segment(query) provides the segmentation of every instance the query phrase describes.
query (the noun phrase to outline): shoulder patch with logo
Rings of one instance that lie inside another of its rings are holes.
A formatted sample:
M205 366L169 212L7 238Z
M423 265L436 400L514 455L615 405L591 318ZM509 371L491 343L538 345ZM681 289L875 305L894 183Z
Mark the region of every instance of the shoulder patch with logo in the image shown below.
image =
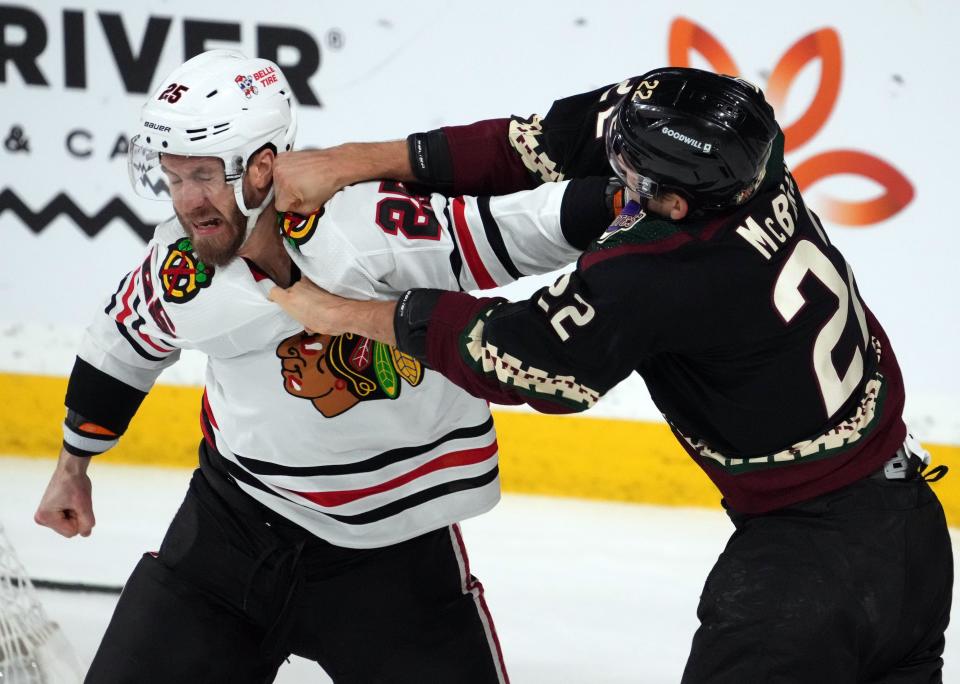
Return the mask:
M591 244L578 263L581 268L586 269L610 258L625 254L662 254L682 247L696 240L697 229L701 227L701 222L690 220L679 222L671 221L658 216L640 212L634 216L625 218L623 212L604 234Z
M169 245L167 254L164 258L159 271L160 283L164 293L163 298L166 302L177 303L185 303L196 297L200 290L209 286L212 281L215 270L213 266L207 265L201 260L194 250L190 238L184 237Z
M291 212L282 213L278 212L277 219L280 232L291 246L298 249L310 240L315 233L319 218L323 213L322 207L318 212L305 216Z
M598 239L598 243L603 243L611 237L616 234L630 230L636 224L646 218L646 213L639 204L631 199L623 208L611 224Z

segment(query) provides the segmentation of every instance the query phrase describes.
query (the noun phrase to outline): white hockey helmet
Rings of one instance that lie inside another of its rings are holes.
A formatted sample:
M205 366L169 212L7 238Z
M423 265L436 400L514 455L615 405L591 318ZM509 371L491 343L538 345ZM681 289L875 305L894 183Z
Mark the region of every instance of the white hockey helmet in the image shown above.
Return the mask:
M199 54L175 69L149 98L141 110L138 132L131 140L128 158L128 169L131 182L138 195L151 199L170 199L170 192L159 163L161 154L218 157L224 162L225 182L232 184L238 208L247 218L247 231L255 224L259 215L273 197L273 188L259 207L247 207L243 199L242 178L250 156L269 142L280 152L292 150L296 131L296 111L289 84L278 66L267 59L249 58L235 50L217 49Z

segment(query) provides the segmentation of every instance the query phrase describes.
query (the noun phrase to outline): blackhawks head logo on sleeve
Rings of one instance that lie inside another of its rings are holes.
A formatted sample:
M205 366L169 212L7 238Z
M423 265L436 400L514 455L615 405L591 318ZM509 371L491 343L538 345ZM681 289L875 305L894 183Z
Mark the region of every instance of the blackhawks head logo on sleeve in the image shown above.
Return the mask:
M210 286L214 273L214 267L205 264L198 256L194 250L190 238L185 237L168 246L168 252L163 261L159 272L161 285L164 293L163 297L165 301L173 303L184 303L193 299L201 289Z
M401 393L401 379L413 387L419 385L423 378L423 368L416 359L387 345L350 333L338 336L309 333L305 331L282 340L275 353L282 361L282 373L285 390L291 395L311 400L317 410L326 417L334 417L348 410L360 402L378 399L396 399Z
M293 247L297 249L310 240L315 232L319 219L323 212L322 207L318 212L305 216L291 212L278 212L277 217L278 226L286 241Z

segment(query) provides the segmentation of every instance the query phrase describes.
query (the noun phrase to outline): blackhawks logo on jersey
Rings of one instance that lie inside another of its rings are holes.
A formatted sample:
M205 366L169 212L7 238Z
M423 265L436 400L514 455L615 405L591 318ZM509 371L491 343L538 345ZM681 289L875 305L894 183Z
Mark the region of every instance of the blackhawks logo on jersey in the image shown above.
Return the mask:
M403 380L413 387L419 385L423 378L423 366L414 358L387 345L350 333L338 336L309 333L305 331L282 340L275 353L282 361L282 373L285 390L291 395L310 400L318 411L327 418L334 417L348 410L360 402L379 399L396 399L400 394Z
M278 212L277 220L281 233L290 245L297 249L310 240L315 232L319 218L324 213L322 209L315 213L305 216L290 212L282 213Z
M193 299L201 289L210 286L214 273L214 267L206 265L198 256L194 250L190 238L185 237L168 246L168 253L164 259L159 273L165 301L173 303L184 303Z

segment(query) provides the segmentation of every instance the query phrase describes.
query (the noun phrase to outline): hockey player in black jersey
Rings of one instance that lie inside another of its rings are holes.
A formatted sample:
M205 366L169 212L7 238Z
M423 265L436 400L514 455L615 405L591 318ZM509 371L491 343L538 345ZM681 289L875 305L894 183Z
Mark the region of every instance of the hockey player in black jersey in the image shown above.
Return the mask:
M396 303L347 301L304 282L270 295L308 327L333 334L348 330L393 343L474 394L499 403L526 403L543 412L564 413L586 410L628 374L639 372L680 443L717 486L736 530L707 579L683 682L939 682L951 600L952 556L942 508L928 483L943 470L924 471L929 458L902 423L903 383L891 344L859 293L852 271L798 191L783 158L783 135L760 91L745 81L689 69L659 69L617 86L556 102L546 119L498 120L410 137L410 173L452 187L511 189L612 167L631 199L617 219L578 261L577 269L521 303L476 298L462 292L410 289Z

